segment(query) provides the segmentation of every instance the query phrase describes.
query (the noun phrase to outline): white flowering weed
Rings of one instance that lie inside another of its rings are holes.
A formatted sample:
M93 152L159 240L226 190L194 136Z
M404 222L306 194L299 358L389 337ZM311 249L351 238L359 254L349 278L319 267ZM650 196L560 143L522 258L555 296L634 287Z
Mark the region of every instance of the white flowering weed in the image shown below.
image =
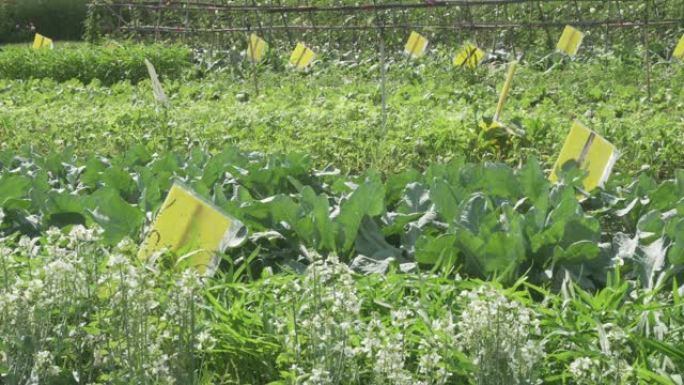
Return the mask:
M51 229L41 238L9 237L0 240L0 266L2 277L0 288L0 383L9 385L66 383L147 384L192 384L200 369L196 352L198 345L212 344L196 311L202 302L197 275L188 271L177 277L170 273L162 274L150 266L145 266L133 258L137 247L128 241L112 249L101 246L99 231L75 225L68 234Z
M288 308L287 319L282 319L277 324L287 352L280 360L288 363L289 368L297 383L309 385L340 384L355 383L358 372L356 358L358 350L353 343L353 337L359 334L360 322L360 305L351 271L345 264L339 263L334 256L326 260L318 260L311 264L302 278L295 280L287 287L277 293L278 300Z
M545 357L541 337L540 323L536 313L517 301L508 299L499 291L485 284L473 290L465 291L461 294L463 311L457 325L458 333L457 340L460 347L473 361L477 368L477 384L482 385L505 385L537 383L535 375L539 364Z

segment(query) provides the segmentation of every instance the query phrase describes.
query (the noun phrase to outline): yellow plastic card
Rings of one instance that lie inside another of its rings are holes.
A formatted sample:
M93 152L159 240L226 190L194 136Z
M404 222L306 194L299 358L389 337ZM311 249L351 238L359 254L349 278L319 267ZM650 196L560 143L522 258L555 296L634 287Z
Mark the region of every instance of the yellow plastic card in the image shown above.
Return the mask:
M145 62L152 85L155 98L157 101L165 105L168 105L168 99L164 92L155 69L151 62L145 58L144 62Z
M680 60L684 60L684 36L682 36L677 45L673 53L673 57L674 57Z
M557 170L561 169L566 162L573 160L577 162L580 168L585 170L589 173L583 182L585 190L590 191L597 187L602 186L609 177L613 167L619 155L617 149L608 141L593 131L584 126L580 122L575 121L566 139L550 176L550 180L555 183L558 179Z
M33 46L32 44L33 49L39 49L44 48L53 49L54 45L52 39L46 37L40 34L36 33L34 39Z
M292 65L298 69L304 69L312 63L316 56L314 52L302 43L298 42L292 53L289 61L291 65Z
M224 251L233 239L234 234L241 226L240 222L231 218L212 204L204 200L182 184L174 183L165 200L158 214L152 227L140 248L138 256L141 260L147 259L157 252L164 251L170 251L178 254L183 259L177 263L196 268L201 274L212 275L218 264L217 253Z
M412 31L405 46L404 52L408 55L413 58L418 58L424 55L428 44L428 40L417 32Z
M255 63L261 61L265 54L267 47L267 43L263 39L256 35L257 34L252 33L249 38L248 44L247 55L250 60Z
M481 49L469 42L468 41L461 49L453 59L453 65L460 67L467 67L472 69L476 67L480 62L484 58L485 54Z
M581 32L570 25L566 25L562 33L559 41L557 45L557 49L561 52L567 55L571 56L575 56L579 49L582 43L585 34Z
M517 61L514 61L509 64L509 68L506 79L499 98L494 116L492 121L497 122L503 109L506 100L511 88L512 84L513 77L515 73L517 66Z

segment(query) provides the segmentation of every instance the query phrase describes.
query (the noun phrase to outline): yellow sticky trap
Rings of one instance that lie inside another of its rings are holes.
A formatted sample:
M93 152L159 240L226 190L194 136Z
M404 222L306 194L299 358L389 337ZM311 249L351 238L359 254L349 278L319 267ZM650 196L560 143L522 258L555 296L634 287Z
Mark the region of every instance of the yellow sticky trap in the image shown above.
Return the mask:
M34 39L33 45L32 48L34 49L38 49L42 47L44 36L40 35L41 34L36 33Z
M585 34L567 24L562 33L559 41L557 45L557 50L570 56L575 56L579 49L582 43Z
M51 39L44 36L40 34L36 33L34 39L34 41L32 47L33 49L37 49L46 48L53 49L54 47L53 41Z
M512 82L517 66L517 61L514 61L509 64L509 68L506 79L501 92L497 105L495 113L493 117L493 121L497 122L503 109L506 100L512 86Z
M261 38L254 33L252 33L249 38L248 44L247 55L250 61L255 63L261 61L261 60L265 54L267 47L267 43Z
M162 251L171 251L183 257L178 263L188 267L195 267L201 274L212 275L218 265L217 253L223 252L233 240L237 230L242 227L241 223L225 214L217 207L197 195L188 188L178 183L174 183L165 200L159 212L151 229L143 242L139 251L138 258L144 260L150 258L154 253Z
M414 31L412 31L405 46L404 52L408 55L413 58L418 58L424 55L428 44L428 40L426 38Z
M619 156L617 149L608 141L593 131L584 126L580 122L575 121L565 141L558 158L554 166L549 179L553 182L558 181L557 171L568 161L573 160L577 162L580 168L588 172L587 177L583 180L584 190L590 191L604 184L609 177L613 167Z
M684 60L684 36L682 36L677 45L673 53L673 57L674 57L680 60Z
M462 48L453 59L453 65L460 67L467 67L472 69L476 67L480 62L484 58L485 54L481 49L469 42L462 47Z
M301 70L305 68L312 63L315 57L315 53L310 49L300 42L298 42L292 53L289 61L291 65Z

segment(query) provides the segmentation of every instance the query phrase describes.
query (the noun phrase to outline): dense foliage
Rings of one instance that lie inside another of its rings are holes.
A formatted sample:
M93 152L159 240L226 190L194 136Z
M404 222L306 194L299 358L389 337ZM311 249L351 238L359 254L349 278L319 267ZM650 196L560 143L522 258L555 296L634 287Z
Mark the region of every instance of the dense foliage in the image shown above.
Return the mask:
M652 287L659 272L680 276L684 261L684 172L678 171L675 179L659 183L643 174L628 186L613 186L578 203L576 194L584 173L569 168L560 184L552 186L534 158L518 170L497 163L469 164L456 160L446 164L434 164L422 173L410 169L382 180L373 170L358 177L346 177L333 169L313 171L308 157L294 153L284 156L265 156L228 149L212 156L198 148L191 149L188 158L169 152L162 155L151 154L142 146L133 147L124 157L108 159L96 155L82 161L67 154L4 153L0 158L0 208L4 209L3 231L39 234L54 225L97 224L104 229L103 238L113 245L126 236L139 240L144 225L160 205L174 178L178 178L246 224L250 239L240 250L231 251L232 258L257 258L261 267L304 269L308 263L301 253L302 246L324 255L336 255L362 273L385 272L395 265L406 271L416 271L417 264L433 265L473 277L494 278L510 283L526 273L533 282L556 285L568 274L583 287L603 287L607 272L619 265L625 277L637 279L643 287Z
M670 86L684 81L684 75L673 62L654 67L651 98L649 102L641 64L608 56L599 60L566 63L561 61L522 65L514 80L513 89L501 119L506 124L519 128L524 135L487 138L479 125L493 114L506 67L500 64L489 64L472 73L451 67L446 49L415 64L392 60L387 75L388 112L387 125L383 130L378 62L352 56L341 61L324 57L311 74L294 73L275 61L259 71L259 92L256 96L249 66L214 70L204 78L186 81L160 65L158 70L171 101L171 108L158 112L148 80L136 85L124 82L109 86L71 82L56 84L52 81L0 81L0 134L7 149L14 150L29 145L41 153L56 148L72 147L77 154L112 156L126 152L132 143L145 143L152 152L174 149L183 152L189 143L200 143L215 152L230 144L261 152L300 152L309 154L319 169L331 164L347 172L360 173L371 167L383 172L397 172L409 167L423 169L436 161L465 156L468 161L496 160L514 166L535 155L544 168L551 168L574 117L612 141L622 153L615 169L614 179L648 167L657 179L672 177L674 170L684 164L684 137L678 133L684 120L681 89ZM136 79L145 74L143 67L136 67Z
M638 57L604 53L590 60L568 60L553 56L522 62L501 120L507 129L486 131L506 68L494 59L471 72L450 66L451 49L433 48L431 56L412 63L389 54L387 121L383 123L378 60L353 53L325 52L311 70L297 73L286 68L283 52L271 51L266 61L255 68L246 64L238 48L219 52L194 52L199 63L189 75L189 51L185 48L86 46L37 52L11 47L0 53L0 99L0 384L199 384L342 385L682 384L684 369L684 165L681 71L673 62L661 61L653 69L649 94ZM181 267L177 255L159 254L143 262L136 257L138 246L174 180L181 181L243 223L214 276L202 277ZM564 165L559 183L551 184L547 176L573 118L597 130L624 153L605 188L586 193L579 188L584 175L572 161ZM142 59L151 58L161 75L170 104L156 104Z
M113 43L99 46L77 45L62 49L48 50L34 50L27 47L15 46L3 47L0 51L0 77L7 79L33 79L48 78L60 82L76 79L84 83L89 83L97 79L103 84L109 85L125 80L136 83L149 77L144 62L145 57L149 60L167 77L179 78L192 66L190 50L184 47L153 45L122 45Z
M0 373L4 384L46 383L55 384L274 384L373 384L474 384L481 385L540 384L679 384L684 363L684 305L681 288L659 285L647 290L621 280L615 270L607 287L591 295L565 278L558 295L520 281L505 291L498 284L429 275L391 272L384 275L357 276L334 258L323 261L311 252L312 264L306 273L253 276L245 265L235 270L225 270L213 279L201 280L190 272L171 271L159 259L143 264L133 258L136 246L127 240L114 247L103 247L98 232L76 226L68 233L49 231L39 238L18 237L0 238L0 260L3 275L0 283Z
M184 7L181 1L151 3L140 0L119 2L129 6L112 7L109 0L92 0L93 8L88 17L88 40L108 35L126 39L132 38L155 42L162 38L187 42L195 46L209 46L219 50L229 46L245 46L245 31L256 31L266 39L272 47L293 47L298 39L326 50L372 49L377 52L381 39L389 49L401 50L412 28L424 34L432 44L459 44L466 40L474 41L488 51L504 49L529 55L534 52L542 56L552 50L565 24L576 24L589 33L585 41L582 55L587 55L593 49L615 48L629 55L648 37L653 51L664 56L668 55L667 40L679 38L674 31L684 18L684 12L679 1L549 1L541 0L441 2L425 2L386 0L338 0L332 1L310 0L259 0L248 5L262 8L253 10L231 8L245 3L208 0ZM277 12L278 7L309 7L328 8L351 6L359 8L355 12L344 10L311 12L307 10ZM641 28L630 28L647 20L652 20L646 36ZM394 7L401 2L419 7ZM156 32L156 26L169 28L167 32ZM364 5L380 5L381 9L375 10ZM388 26L381 32L373 27ZM216 31L209 39L207 31ZM428 6L442 3L448 6Z
M35 31L57 40L80 40L84 34L88 0L3 0L0 4L0 44L15 42L27 42L32 40Z

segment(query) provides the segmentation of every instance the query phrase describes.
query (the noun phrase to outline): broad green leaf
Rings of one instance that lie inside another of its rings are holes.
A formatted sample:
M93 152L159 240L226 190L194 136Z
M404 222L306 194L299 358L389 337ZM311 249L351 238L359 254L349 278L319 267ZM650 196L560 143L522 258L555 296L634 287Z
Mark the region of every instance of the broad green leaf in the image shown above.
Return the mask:
M7 202L13 199L18 199L26 197L32 184L31 180L27 177L19 175L12 175L4 174L0 179L0 208L5 206Z
M82 204L82 198L76 195L62 193L50 192L46 204L43 221L46 227L56 226L59 227L76 224L86 224L86 212Z
M110 188L104 188L96 192L87 199L86 207L88 212L96 223L104 229L104 240L110 244L115 244L125 237L130 237L137 239L144 220L144 215L140 210L124 201L120 196L117 190Z
M518 182L522 191L535 205L539 205L539 201L547 200L550 188L550 184L536 158L535 157L531 157L518 173Z
M356 239L355 244L356 253L359 254L364 255L372 259L379 260L390 258L397 260L403 259L401 251L387 242L377 225L373 220L366 216L363 220Z
M374 217L380 215L384 212L384 201L385 191L382 183L377 175L371 175L362 183L349 195L348 199L341 204L339 217L335 218L335 222L340 226L340 232L338 233L339 251L345 253L349 251L354 244L360 226L364 216Z
M489 203L485 195L481 193L476 193L472 195L458 207L458 214L456 221L459 225L467 228L474 233L478 233L482 222L486 218L491 208ZM497 219L490 216L490 218Z
M302 189L302 193L301 209L310 219L312 228L311 231L311 239L302 239L309 242L321 250L336 251L335 238L335 230L330 215L330 209L327 195L322 195L318 196L311 187L307 186Z
M447 182L445 179L437 178L433 180L430 190L430 199L435 205L436 211L442 219L448 223L453 222L458 212L459 201L451 186Z
M456 247L456 234L444 234L436 237L425 235L422 236L417 240L415 248L415 258L417 262L430 265L438 263L440 261L445 264L451 264L455 263L458 254L458 250Z
M501 164L487 164L484 169L482 182L484 191L487 195L511 199L517 199L520 195L520 186L516 177L512 169L508 166Z
M668 233L671 240L671 244L668 250L668 259L671 264L684 265L684 218L683 218L669 226Z
M664 220L662 218L662 213L658 210L651 210L640 218L637 224L637 232L642 242L649 243L655 240L661 236L663 232L665 224Z
M554 250L554 254L553 258L556 263L567 264L580 264L596 258L600 252L599 246L594 241L579 241L571 244L568 248L564 249L557 245Z

